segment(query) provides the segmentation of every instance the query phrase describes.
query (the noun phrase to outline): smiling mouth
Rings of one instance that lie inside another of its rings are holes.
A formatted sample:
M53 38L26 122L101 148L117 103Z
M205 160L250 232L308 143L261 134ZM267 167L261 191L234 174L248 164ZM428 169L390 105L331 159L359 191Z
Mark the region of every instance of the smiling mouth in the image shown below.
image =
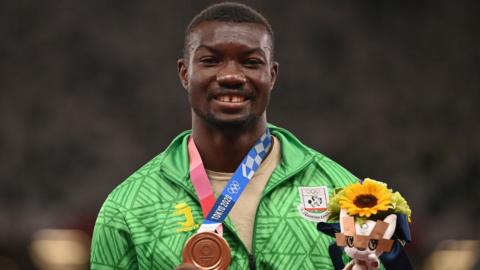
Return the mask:
M246 101L246 99L244 96L232 95L222 95L215 97L215 99L222 102L231 103L240 103Z

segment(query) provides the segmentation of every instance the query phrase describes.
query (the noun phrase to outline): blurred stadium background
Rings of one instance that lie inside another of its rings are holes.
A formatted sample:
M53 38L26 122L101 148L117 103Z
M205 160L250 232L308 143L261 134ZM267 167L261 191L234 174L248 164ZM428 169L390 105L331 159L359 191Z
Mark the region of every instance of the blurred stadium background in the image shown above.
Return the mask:
M245 1L269 17L276 35L276 57L280 64L280 75L272 97L268 120L292 131L304 142L342 164L359 177L370 177L388 182L406 197L414 211L412 227L414 242L407 247L416 269L479 269L480 237L480 128L479 124L480 2L474 0L330 1ZM0 269L88 269L89 242L97 212L109 192L133 171L165 148L176 134L189 127L190 121L186 96L177 79L176 61L181 55L184 28L193 15L213 1L127 1L123 0L45 1L5 0L0 3Z

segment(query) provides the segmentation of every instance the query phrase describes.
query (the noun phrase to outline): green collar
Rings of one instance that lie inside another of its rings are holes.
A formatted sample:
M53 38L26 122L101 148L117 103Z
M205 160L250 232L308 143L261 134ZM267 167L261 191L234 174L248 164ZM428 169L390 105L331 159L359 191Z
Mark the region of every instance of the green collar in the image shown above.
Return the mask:
M289 178L310 163L313 158L313 151L301 143L295 136L285 129L277 127L271 124L267 124L271 132L281 143L281 163L274 171L267 185L264 193L268 192L280 183ZM191 130L183 132L176 137L161 156L160 170L169 180L174 182L188 191L196 197L194 189L189 177L189 166L187 145Z

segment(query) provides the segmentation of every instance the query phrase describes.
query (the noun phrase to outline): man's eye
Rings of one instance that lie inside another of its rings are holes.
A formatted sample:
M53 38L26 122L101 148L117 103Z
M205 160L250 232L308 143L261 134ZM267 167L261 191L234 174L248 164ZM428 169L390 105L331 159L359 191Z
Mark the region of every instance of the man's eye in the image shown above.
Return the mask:
M263 61L259 59L254 58L251 58L247 59L244 63L245 66L250 67L256 67L263 64Z
M204 57L199 60L200 63L206 66L212 66L218 64L219 60L213 57Z

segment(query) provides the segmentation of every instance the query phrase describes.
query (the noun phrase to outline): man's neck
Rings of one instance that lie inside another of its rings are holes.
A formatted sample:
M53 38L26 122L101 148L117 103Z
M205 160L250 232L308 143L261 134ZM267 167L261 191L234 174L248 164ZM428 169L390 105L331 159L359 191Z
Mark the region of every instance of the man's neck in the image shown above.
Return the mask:
M192 127L192 136L196 146L201 156L205 168L213 171L222 172L234 172L245 156L261 135L265 132L266 126L266 121L260 121L256 125L243 129L216 128L203 124L195 124L194 120Z

